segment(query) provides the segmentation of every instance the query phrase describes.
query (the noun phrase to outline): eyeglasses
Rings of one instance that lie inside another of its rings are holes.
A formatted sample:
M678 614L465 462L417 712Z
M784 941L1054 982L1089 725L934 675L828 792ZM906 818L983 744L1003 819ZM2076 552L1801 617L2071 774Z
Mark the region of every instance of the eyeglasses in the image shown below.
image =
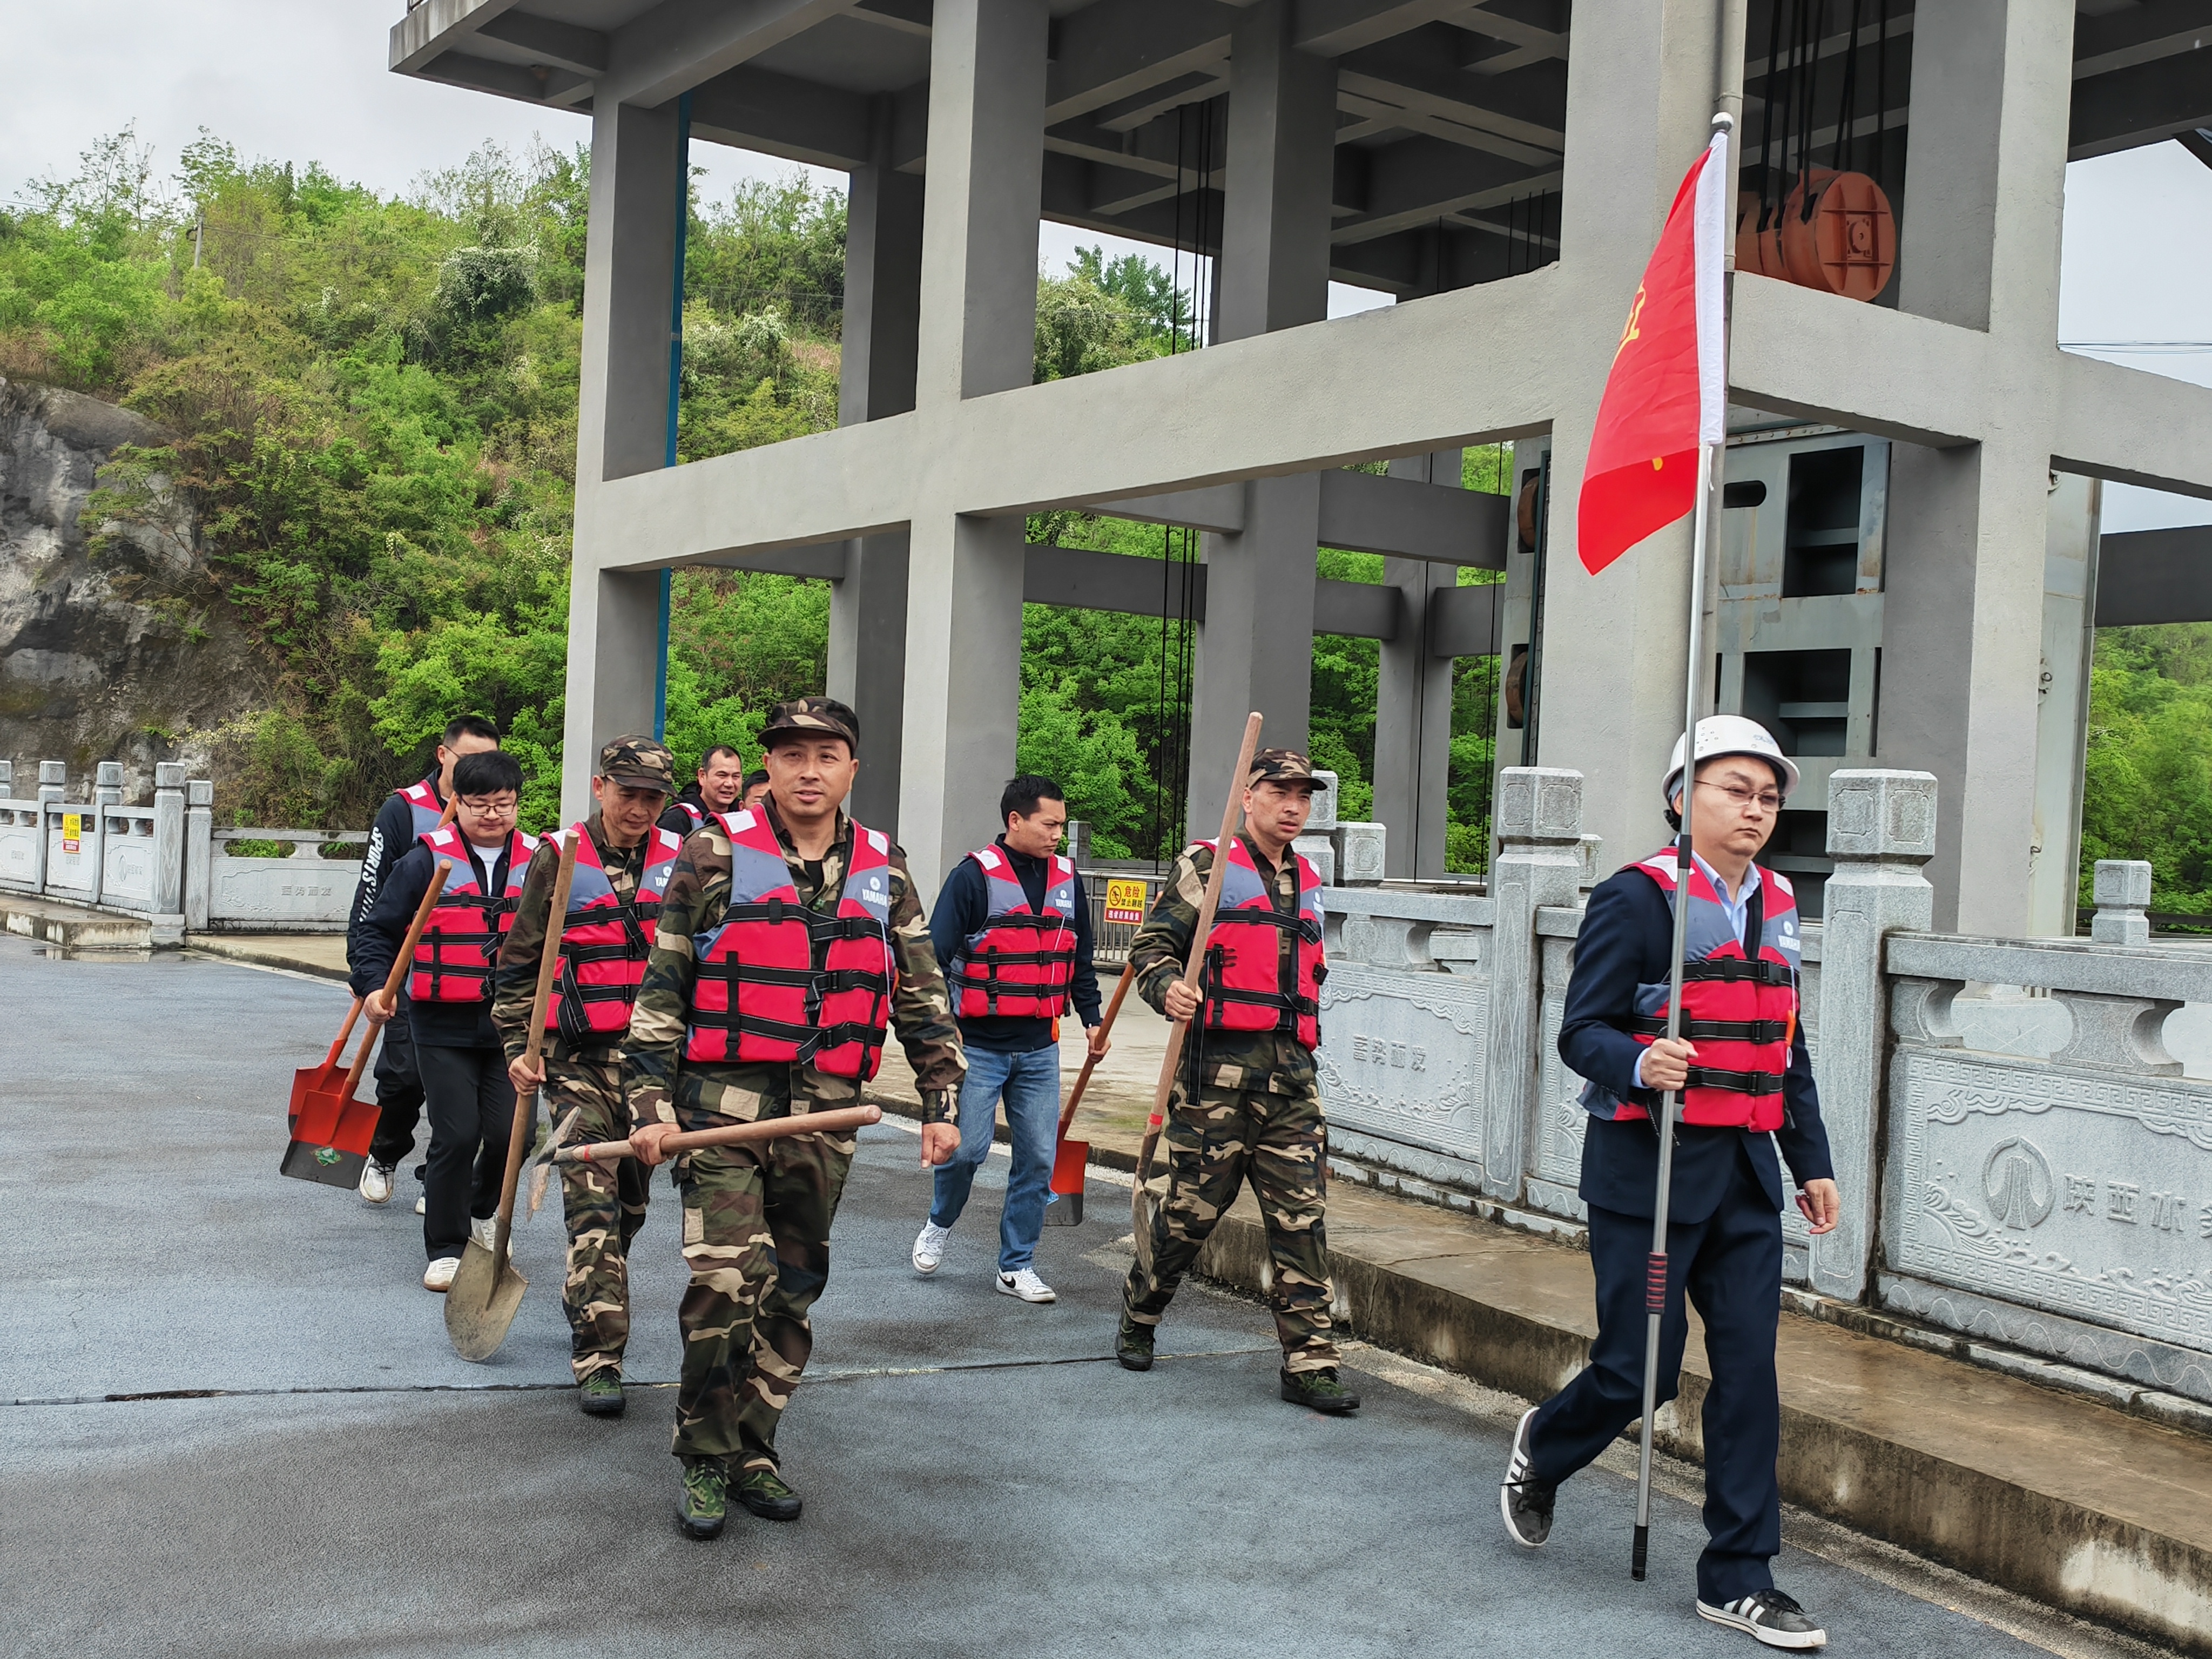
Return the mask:
M1716 789L1728 795L1741 811L1754 804L1763 811L1771 814L1778 812L1784 798L1774 790L1753 791L1738 785L1698 780L1699 786Z

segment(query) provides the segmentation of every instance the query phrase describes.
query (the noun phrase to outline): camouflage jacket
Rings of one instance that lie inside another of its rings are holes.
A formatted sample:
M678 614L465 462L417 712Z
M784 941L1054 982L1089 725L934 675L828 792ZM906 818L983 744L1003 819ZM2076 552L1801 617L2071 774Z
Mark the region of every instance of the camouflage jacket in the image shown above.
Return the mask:
M492 1022L509 1060L520 1057L526 1048L538 974L561 854L561 843L550 836L543 840L527 868L513 926L500 951L495 979ZM596 807L585 823L613 890L619 898L627 899L635 895L642 872L647 837L627 850L610 846ZM545 1047L557 1057L565 1057L574 1047L556 1036Z
M1234 1090L1267 1090L1292 1097L1313 1095L1317 1089L1314 1055L1287 1031L1249 1032L1203 1031L1194 1026L1186 1040L1184 1073L1187 1080L1193 1065L1203 1065L1202 1085ZM1147 1002L1163 1014L1167 988L1182 975L1214 854L1212 848L1196 844L1181 854L1152 911L1131 942L1128 959L1136 970L1136 988ZM1295 914L1297 902L1297 856L1287 850L1273 888L1275 908L1285 915ZM1279 935L1279 950L1287 957L1296 950L1294 937L1286 930ZM1264 870L1265 860L1255 850L1254 863Z
M731 880L730 842L719 822L713 818L686 840L664 897L659 928L625 1045L624 1082L635 1123L677 1123L677 1095L686 1103L738 1118L757 1116L764 1100L802 1097L813 1100L850 1098L859 1091L852 1080L823 1077L810 1067L682 1060L696 973L692 939L714 925L727 905ZM890 850L892 951L899 978L890 1018L916 1075L926 1122L951 1121L966 1064L945 979L935 957L923 912L901 848ZM854 833L852 818L840 811L835 843L818 866L800 858L772 804L765 804L801 902L817 910L833 909L841 894Z

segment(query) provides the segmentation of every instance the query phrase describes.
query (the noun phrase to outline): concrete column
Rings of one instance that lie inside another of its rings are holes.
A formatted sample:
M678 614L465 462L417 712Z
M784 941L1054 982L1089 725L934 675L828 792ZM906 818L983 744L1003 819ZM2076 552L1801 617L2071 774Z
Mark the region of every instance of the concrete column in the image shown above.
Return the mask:
M1809 1279L1815 1291L1848 1301L1861 1300L1866 1289L1876 1211L1876 1147L1884 1069L1889 1046L1889 996L1881 957L1891 933L1929 929L1935 895L1921 870L1936 848L1937 781L1927 773L1846 769L1832 775L1827 801L1827 850L1837 864L1826 883L1816 1024L1821 1103L1842 1202L1842 1218L1835 1232L1809 1240Z
M2060 0L1960 0L1917 16L1913 51L1912 144L1899 272L1900 308L2014 341L2005 382L1990 386L1990 435L1982 445L1939 452L1893 445L1878 752L1885 763L1935 773L1942 803L1932 866L1936 928L2017 936L2030 927L2051 433L2057 389L2048 343L2055 337L2073 9Z
M1044 0L939 0L933 16L928 190L924 205L915 407L925 421L933 409L1030 383L1032 377L1048 15ZM1000 789L1015 766L1019 684L1024 522L1019 516L989 521L956 514L950 502L933 502L924 480L909 542L904 714L900 757L899 829L913 871L927 891L963 853L991 839Z
M186 785L183 907L186 930L205 930L210 920L212 873L212 811L213 787L211 781L189 781Z
M1224 212L1214 338L1224 343L1325 319L1336 93L1334 64L1298 52L1291 45L1291 8L1285 0L1262 0L1249 9L1231 37ZM1188 821L1196 834L1218 823L1223 788L1238 749L1246 714L1258 708L1267 719L1262 740L1267 746L1305 747L1310 714L1314 574L1318 529L1319 479L1311 476L1251 480L1243 533L1206 537L1207 614L1196 641Z
M2057 475L2047 508L2035 805L2028 933L2037 937L2072 938L2076 927L2080 840L2101 499L2100 481L2071 475Z
M155 765L155 869L150 910L156 918L181 920L185 855L185 768L181 763L163 762Z
M1654 0L1651 4L1606 4L1599 26L1577 27L1570 59L1561 205L1562 277L1571 283L1592 325L1544 342L1543 351L1567 388L1553 426L1540 668L1540 758L1584 772L1583 822L1609 846L1633 855L1666 839L1659 787L1671 747L1682 729L1691 551L1689 518L1657 533L1595 578L1583 569L1576 549L1576 507L1596 409L1632 299L1684 172L1707 143L1720 66L1711 0Z
M1395 638L1380 643L1374 767L1374 817L1388 828L1385 872L1394 878L1428 878L1444 874L1454 660L1431 653L1430 595L1456 585L1458 568L1420 560L1385 558L1383 580L1401 593L1400 627ZM1451 450L1392 462L1390 475L1455 488L1462 482L1462 452Z
M629 526L604 520L594 509L593 497L600 483L660 468L665 459L680 144L673 102L654 110L610 103L594 111L579 413L575 525L563 743L562 816L575 818L586 811L589 774L599 741L623 732L653 730L659 665L659 574L603 572L602 562L633 550L625 544Z
M1540 1145L1536 1115L1541 1109L1542 977L1535 912L1541 906L1574 904L1582 866L1583 776L1565 769L1508 768L1500 772L1492 820L1503 846L1489 876L1494 916L1490 962L1491 996L1486 1036L1482 1184L1485 1193L1512 1202L1519 1199L1530 1147Z
M850 174L840 423L851 424L910 410L915 404L924 185L920 177L896 173L881 161ZM832 586L828 665L828 694L852 706L860 720L866 758L854 786L850 809L864 823L897 836L904 691L909 538L905 532L857 538L848 544L846 577ZM888 112L878 150L888 157Z

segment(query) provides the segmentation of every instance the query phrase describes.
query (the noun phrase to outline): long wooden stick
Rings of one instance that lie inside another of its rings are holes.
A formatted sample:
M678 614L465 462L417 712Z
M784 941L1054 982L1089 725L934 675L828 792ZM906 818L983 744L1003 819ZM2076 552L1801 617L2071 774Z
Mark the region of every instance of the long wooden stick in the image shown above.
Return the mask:
M833 1133L871 1125L882 1120L882 1109L870 1103L859 1107L811 1112L668 1136L659 1143L664 1156L709 1146L753 1143L793 1135L814 1133ZM621 1140L563 1147L554 1154L554 1162L563 1164L611 1162L635 1155L629 1141Z
M1088 1053L1062 1111L1058 1126L1058 1139L1065 1140L1098 1059L1095 1050ZM1126 964L1098 1027L1099 1042L1109 1036L1135 976L1133 967Z
M396 1000L399 988L412 965L414 953L453 867L450 860L440 860L381 989L386 999ZM339 1098L343 1101L351 1099L375 1043L365 1039L357 1051Z
M1249 713L1235 772L1231 781L1208 878L1194 928L1183 978L1196 991L1226 871L1230 843L1241 820L1241 808L1262 724L1261 713ZM1151 1266L1150 1218L1146 1208L1146 1184L1178 1067L1188 1023L1174 1021L1170 1030L1132 1188L1133 1236L1138 1260L1147 1273Z
M553 984L558 972L567 909L579 848L585 831L580 826L568 836L562 848L550 906L526 1050L526 1066L537 1069ZM538 1093L536 1090L515 1101L493 1249L494 1267L489 1282L495 1291L506 1268L516 1194L529 1127L534 1118Z
M352 998L351 1004L340 1030L331 1047L324 1064L325 1070L336 1065L363 1008L364 1000L357 995ZM373 1040L365 1038L364 1047Z

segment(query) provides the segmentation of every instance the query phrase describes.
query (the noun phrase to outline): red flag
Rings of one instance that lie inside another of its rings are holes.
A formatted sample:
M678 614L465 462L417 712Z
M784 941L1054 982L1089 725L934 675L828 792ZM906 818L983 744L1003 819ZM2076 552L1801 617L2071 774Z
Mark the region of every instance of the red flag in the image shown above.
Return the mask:
M1631 308L1602 396L1588 456L1577 508L1577 549L1586 568L1595 574L1643 539L1693 509L1699 444L1724 437L1725 389L1721 280L1728 161L1726 133L1721 132L1690 168L1680 187Z

